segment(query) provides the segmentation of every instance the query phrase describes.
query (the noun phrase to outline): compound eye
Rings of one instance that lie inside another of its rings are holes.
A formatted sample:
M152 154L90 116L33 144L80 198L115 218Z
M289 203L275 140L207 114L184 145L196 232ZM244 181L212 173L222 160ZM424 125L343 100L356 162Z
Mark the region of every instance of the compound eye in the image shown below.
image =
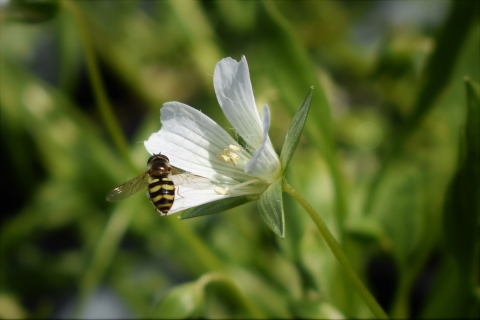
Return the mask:
M149 165L151 161L155 156L154 154L153 156L149 157L149 159L147 161L147 165Z

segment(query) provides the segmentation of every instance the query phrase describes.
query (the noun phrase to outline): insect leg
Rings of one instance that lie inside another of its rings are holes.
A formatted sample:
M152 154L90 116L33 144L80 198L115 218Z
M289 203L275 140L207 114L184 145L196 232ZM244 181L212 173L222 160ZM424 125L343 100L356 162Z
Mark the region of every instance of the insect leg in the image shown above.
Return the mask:
M180 194L179 189L180 189L178 185L174 185L176 186L176 191L177 195L181 197L181 198L185 198Z

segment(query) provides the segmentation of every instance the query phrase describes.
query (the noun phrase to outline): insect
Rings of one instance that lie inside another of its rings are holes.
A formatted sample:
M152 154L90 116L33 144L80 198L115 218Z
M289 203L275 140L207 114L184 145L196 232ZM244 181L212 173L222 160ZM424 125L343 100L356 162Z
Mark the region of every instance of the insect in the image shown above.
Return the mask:
M207 189L213 185L209 179L193 174L171 166L167 156L160 154L154 154L147 160L147 171L115 188L106 195L106 200L110 202L118 201L127 198L148 186L147 195L157 211L166 216L173 204L175 199L175 186L186 185L193 189Z

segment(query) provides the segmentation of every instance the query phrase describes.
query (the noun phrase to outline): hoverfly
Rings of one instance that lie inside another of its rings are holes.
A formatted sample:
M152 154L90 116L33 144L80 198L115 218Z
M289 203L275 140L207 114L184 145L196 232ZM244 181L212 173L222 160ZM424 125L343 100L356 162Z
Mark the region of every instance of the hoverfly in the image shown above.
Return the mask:
M207 189L213 185L209 179L196 175L171 166L169 160L165 155L159 154L154 154L147 160L147 171L115 188L106 195L106 200L110 202L118 201L127 198L148 186L147 195L157 211L166 216L173 204L175 197L175 186L186 185L195 189Z

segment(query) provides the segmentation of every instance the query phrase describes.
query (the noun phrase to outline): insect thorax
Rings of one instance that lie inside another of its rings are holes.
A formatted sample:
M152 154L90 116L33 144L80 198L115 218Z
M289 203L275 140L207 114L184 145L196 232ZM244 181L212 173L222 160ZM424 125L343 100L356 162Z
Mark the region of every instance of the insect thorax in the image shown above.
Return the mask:
M171 167L169 161L169 159L165 156L160 154L158 155L151 156L147 163L148 169L150 176L159 177L168 176L171 172Z

